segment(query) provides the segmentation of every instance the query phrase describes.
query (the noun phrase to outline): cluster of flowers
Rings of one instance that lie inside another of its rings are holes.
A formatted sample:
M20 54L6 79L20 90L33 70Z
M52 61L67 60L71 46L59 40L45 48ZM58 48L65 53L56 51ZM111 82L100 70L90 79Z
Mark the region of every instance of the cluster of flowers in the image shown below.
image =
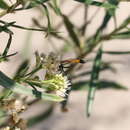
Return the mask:
M71 83L67 76L62 69L61 67L60 69L60 65L61 65L59 58L58 60L58 55L57 57L54 53L50 53L48 56L44 55L43 54L41 58L43 65L43 69L44 67L46 71L45 80L43 80L43 83L47 83L45 84L47 85L49 90L51 90L55 91L55 92L58 96L65 97L67 96L67 91L71 89Z

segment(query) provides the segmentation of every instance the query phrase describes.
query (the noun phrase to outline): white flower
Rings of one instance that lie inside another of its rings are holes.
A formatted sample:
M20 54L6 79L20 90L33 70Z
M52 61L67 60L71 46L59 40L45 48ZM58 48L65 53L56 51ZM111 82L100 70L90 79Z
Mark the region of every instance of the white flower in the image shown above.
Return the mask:
M71 89L71 84L67 77L68 76L64 76L61 74L52 74L48 76L47 80L43 80L42 83L47 86L47 89L55 92L56 94L57 95L63 97L64 97L69 94L66 93L66 91Z
M65 93L68 92L66 91L71 89L71 84L67 77L68 76L64 76L61 74L57 74L58 77L61 81L62 88L61 86L60 89L57 90L56 93L58 96L64 97L69 94Z

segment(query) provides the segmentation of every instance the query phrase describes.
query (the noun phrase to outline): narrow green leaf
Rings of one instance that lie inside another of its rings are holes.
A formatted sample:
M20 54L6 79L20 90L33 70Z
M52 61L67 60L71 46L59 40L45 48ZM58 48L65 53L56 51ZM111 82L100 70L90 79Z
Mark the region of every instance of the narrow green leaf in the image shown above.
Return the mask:
M54 11L57 15L60 15L61 13L61 11L59 7L58 8L57 0L52 0L52 3L49 3L49 5Z
M114 34L110 37L113 39L129 39L130 37L130 31L124 31L126 32L122 32Z
M112 17L112 15L113 17L116 10L116 8L112 8L112 9L107 10L103 20L101 24L94 35L88 39L86 41L87 45L86 43L87 47L86 46L87 51L86 49L87 53L89 53L94 49L101 39L102 37L102 33L103 31L107 26L109 22ZM116 6L118 5L118 4L117 0L116 2L114 2L110 0L108 0L112 2L110 3ZM113 15L109 13L111 12L108 11L112 10L113 11Z
M92 0L85 0L86 5L87 4L90 4L94 1Z
M6 61L6 58L13 56L17 54L17 52L4 56L0 55L0 62L4 61L5 59Z
M113 81L107 80L101 80L97 83L96 84L98 90L103 89L108 89L112 88L113 89L123 90L127 90L129 89L125 86L120 84ZM72 90L75 91L81 90L79 91L84 90L88 90L89 88L90 81L81 81L83 82L78 82L73 84Z
M116 6L115 5L108 2L101 2L90 0L74 0L76 1L87 4L101 7L105 7L107 9L114 9L118 7Z
M121 90L127 90L129 89L125 86L113 81L107 80L100 80L98 83L98 89L104 89L111 88Z
M29 68L28 66L29 64L29 60L24 60L19 67L16 72L15 77L14 75L14 80L17 80L19 78L24 77L27 72Z
M123 22L120 26L118 30L120 30L126 27L128 27L126 26L130 24L130 16L128 16Z
M14 33L10 31L12 30L10 30L6 27L12 26L11 27L22 29L24 30L37 31L47 32L48 30L48 28L46 27L41 28L43 29L34 28L30 28L22 26L21 26L14 24L16 22L10 22L10 23L2 21L1 19L0 22L0 23L7 24L4 26L0 26L0 32L5 31L5 32L13 34ZM57 32L53 29L51 28L50 32L53 36L55 33L59 33Z
M24 9L28 9L33 8L41 4L49 1L50 0L34 0L30 1L24 1Z
M79 91L84 90L88 90L89 88L89 86L90 82L88 81L82 81L80 82L74 83L72 86L72 91L78 91L81 90Z
M46 6L47 5L41 4L44 9L46 17L47 17L48 24L47 27L47 32L46 36L48 36L48 34L50 34L52 29L51 26L50 17L48 9Z
M106 6L104 2L104 4L105 6L103 7L107 8L105 16L104 17L103 21L101 25L98 29L97 32L102 31L107 27L108 23L112 17L113 16L115 15L116 8L109 8L110 5L109 6L107 4ZM111 4L113 6L117 7L118 3L116 0L112 1L114 0L107 0L111 3L108 4ZM103 5L102 4L102 6L103 6ZM108 7L107 7L107 6L108 6Z
M108 0L108 3L109 5L106 6L105 8L107 9L107 12L112 16L115 16L115 12L117 8L118 7L119 1L118 0ZM115 6L115 8L113 8ZM113 7L112 7L113 6Z
M8 42L5 48L3 54L2 52L2 56L4 56L4 58L7 54L9 50L12 40L12 34L9 34L9 37Z
M0 100L9 98L10 97L13 95L12 91L9 89L2 89L4 90L0 91Z
M62 17L66 28L68 32L70 37L77 47L80 47L80 41L77 34L76 34L74 30L74 26L70 21L67 16L66 16L62 14Z
M8 89L9 89L16 93L23 94L28 96L32 96L38 98L50 101L54 101L59 102L64 100L63 98L54 94L50 94L34 90L33 88L26 86L22 86L24 85L19 84L16 82L15 82L8 77L3 73L0 71L0 85L5 88Z
M3 9L8 9L9 7L7 3L2 0L0 0L0 8Z
M125 55L130 54L130 51L103 51L104 54L117 55Z
M107 11L106 13L103 20L101 25L98 29L97 32L100 31L104 30L107 26L108 23L112 17Z
M95 58L92 71L91 77L90 81L88 94L87 103L87 116L90 116L92 108L93 100L94 102L95 93L97 86L99 75L100 70L101 66L102 52L102 51L101 47L100 47Z

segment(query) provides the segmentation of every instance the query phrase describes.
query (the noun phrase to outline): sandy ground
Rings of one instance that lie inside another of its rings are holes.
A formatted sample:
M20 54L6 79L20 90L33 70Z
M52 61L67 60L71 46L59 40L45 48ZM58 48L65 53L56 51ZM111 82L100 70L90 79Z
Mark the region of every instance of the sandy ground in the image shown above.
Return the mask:
M129 130L130 111L129 110L130 106L129 101L129 92L118 91L108 90L101 90L103 91L98 91L96 94L96 99L94 105L92 114L90 118L86 118L86 112L85 114L86 108L86 96L87 96L86 92L76 92L71 94L69 108L69 112L65 113L60 112L59 106L57 106L56 110L51 117L50 117L45 121L44 122L39 124L30 130L123 130L121 129Z
M130 102L129 98L130 96L129 91L123 91L121 90L117 91L109 89L101 90L97 92L92 114L91 118L86 118L86 102L87 94L85 91L79 92L73 92L71 95L69 105L69 113L62 113L58 104L56 109L51 117L32 128L29 130L129 130L130 128L129 121L130 123ZM14 35L12 47L9 53L16 51L21 52L9 63L4 63L0 64L0 70L11 76L18 67L13 65L20 63L22 55L21 49L26 48L27 55L33 55L35 50L43 51L47 53L52 50L52 46L50 44L46 44L46 40L42 34L38 32L33 33L33 40L31 40L32 47L31 48L25 43L26 39L24 38L27 33L26 31L22 31L17 29L13 29L14 31ZM101 74L101 78L108 78L112 80L118 81L124 85L130 86L129 80L130 74L130 55L125 56L121 56L115 57L106 55L102 57L106 60L121 60L123 64L119 65L116 65L118 72L115 74L111 74L107 72L103 74ZM12 15L8 15L3 18L4 20L15 21L19 24L26 26L31 25L31 17L37 17L37 13L30 9L27 13L23 11ZM103 48L109 50L116 50L121 51L128 50L129 52L130 48L129 40L114 40L109 42L105 42ZM119 7L116 14L118 21L117 19L118 26L122 22L124 18L128 16L130 12L130 3L123 2ZM103 16L103 10L102 8L99 14L98 14L93 23L89 26L87 34L89 35L92 34L100 23L101 19ZM7 41L7 35L1 32L0 37L0 52L2 51ZM71 1L67 3L62 9L65 14L72 8L78 4ZM77 26L82 16L82 7L72 18ZM109 32L113 26L113 20L111 20L108 27L106 31ZM96 8L92 7L89 14L91 16ZM36 107L33 112L39 110ZM53 21L56 22L56 20Z

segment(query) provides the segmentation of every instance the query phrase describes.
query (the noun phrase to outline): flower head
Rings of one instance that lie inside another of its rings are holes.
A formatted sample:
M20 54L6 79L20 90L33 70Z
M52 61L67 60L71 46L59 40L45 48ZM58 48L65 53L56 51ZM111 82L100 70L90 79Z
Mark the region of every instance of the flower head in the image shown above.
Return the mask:
M54 53L52 52L48 55L42 54L41 56L41 60L43 65L42 65L45 70L46 68L46 73L53 74L57 73L59 64L58 56Z
M43 80L42 82L44 82L42 83L46 85L48 90L53 91L59 96L64 97L67 95L66 91L71 89L70 85L71 87L71 84L67 77L68 76L64 76L61 74L52 74L47 76L47 80Z

